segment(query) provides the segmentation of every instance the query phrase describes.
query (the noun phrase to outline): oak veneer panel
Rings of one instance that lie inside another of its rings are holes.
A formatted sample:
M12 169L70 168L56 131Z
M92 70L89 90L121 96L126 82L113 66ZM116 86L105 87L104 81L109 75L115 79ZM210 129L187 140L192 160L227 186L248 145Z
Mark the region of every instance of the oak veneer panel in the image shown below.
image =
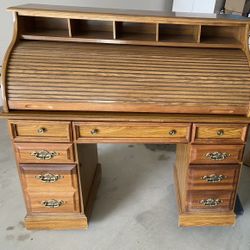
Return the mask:
M20 164L20 169L23 187L27 192L32 192L36 191L37 192L41 191L48 192L53 192L58 191L65 192L74 190L78 190L78 182L77 178L76 165L49 165L27 164ZM48 175L46 174L59 176L58 180L51 182L44 182L38 177L41 176Z
M139 46L66 43L60 42L22 41L14 49L10 58L7 74L7 89L9 109L70 110L142 112L187 113L220 114L244 114L248 113L250 92L249 81L250 77L249 66L246 56L241 50L206 49L184 48L164 48Z
M74 161L74 152L72 144L68 144L46 143L14 143L15 152L16 152L17 161L20 163L43 163L47 164L52 163L73 163ZM39 152L42 151L47 151L51 154L52 153L56 153L54 154L56 155L49 159L37 159L34 155L35 152Z
M187 142L189 141L190 133L190 124L162 123L155 124L145 123L90 123L74 123L75 132L76 136L76 140L80 142L97 141L103 141L109 140L121 142L126 141L152 141L166 142L170 143Z
M25 141L29 142L31 141L38 142L45 141L52 142L50 141L57 142L67 142L71 140L71 126L70 122L44 121L35 121L11 120L13 121L9 121L10 131L14 141Z
M241 165L190 165L189 167L187 179L188 185L188 189L191 190L235 190L237 187L240 169ZM224 176L224 180L223 178L220 182L207 182L209 181L203 179L204 176L211 176L209 175L214 175L218 176L220 175Z
M195 164L227 164L240 163L242 160L242 156L244 148L244 146L242 145L193 145L191 146L190 157L190 163ZM225 153L227 155L224 159L218 160L211 159L211 158L206 155L210 153L217 153L221 154Z
M246 139L247 129L248 129L248 125L244 124L233 124L229 125L223 124L194 124L193 126L192 137L192 142L194 143L205 144L213 143L224 144L231 144L244 143Z

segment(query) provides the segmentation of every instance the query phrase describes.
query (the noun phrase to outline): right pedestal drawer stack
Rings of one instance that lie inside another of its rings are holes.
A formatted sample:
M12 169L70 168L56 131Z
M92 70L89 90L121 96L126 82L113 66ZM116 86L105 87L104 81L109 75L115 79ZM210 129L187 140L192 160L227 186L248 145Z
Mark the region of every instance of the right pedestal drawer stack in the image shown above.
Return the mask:
M181 144L177 146L176 174L178 194L179 194L180 208L180 213L207 215L207 218L216 214L224 214L228 213L232 215L233 213L238 183L242 162L242 158L247 131L247 125L243 124L230 125L218 124L193 124L192 133L191 144L187 145Z

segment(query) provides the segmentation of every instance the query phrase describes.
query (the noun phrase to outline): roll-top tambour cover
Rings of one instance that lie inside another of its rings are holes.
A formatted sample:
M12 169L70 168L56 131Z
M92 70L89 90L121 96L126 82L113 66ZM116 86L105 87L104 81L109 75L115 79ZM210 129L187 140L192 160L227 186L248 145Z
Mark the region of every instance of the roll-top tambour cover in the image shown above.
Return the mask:
M53 23L53 18L48 18L47 23L51 22L47 31L44 20L33 19L34 24L32 28L26 29L27 23L32 21L33 16L25 17L19 13L19 22L18 27L22 26L21 32L9 52L5 69L5 84L6 104L10 110L60 110L146 112L219 114L233 114L248 115L250 94L250 79L249 62L247 56L248 51L241 39L245 26L237 23L233 25L231 30L228 24L218 26L207 26L197 25L187 23L190 27L183 25L171 27L166 24L152 23L152 27L145 28L142 23L136 25L113 21L110 29L109 24L100 24L100 31L96 23L83 24L74 19L66 19L66 27L60 15L60 23ZM213 27L219 29L213 33ZM239 32L235 29L239 26ZM176 30L180 33L175 35Z

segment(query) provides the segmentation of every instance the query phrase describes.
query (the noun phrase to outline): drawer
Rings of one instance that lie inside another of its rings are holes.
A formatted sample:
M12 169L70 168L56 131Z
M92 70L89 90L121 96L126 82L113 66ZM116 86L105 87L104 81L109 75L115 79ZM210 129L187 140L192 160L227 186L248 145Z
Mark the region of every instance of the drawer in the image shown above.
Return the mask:
M17 161L20 163L73 163L74 161L73 145L71 144L47 143L14 143Z
M243 124L232 125L218 124L195 124L193 125L192 134L192 142L195 143L205 144L210 143L214 143L233 144L244 143L246 139L247 129L247 125Z
M49 193L44 192L38 193L40 192L28 192L26 193L27 205L28 211L32 213L79 213L80 211L80 207L79 194L76 192L53 192L55 193L47 192Z
M114 141L125 142L164 142L170 143L171 142L188 142L190 135L190 124L184 123L179 124L173 123L116 123L99 123L91 122L89 123L74 123L76 139L79 141L89 142L96 142L99 140L110 142Z
M69 192L73 190L78 190L78 182L77 178L76 165L54 165L24 164L20 164L20 170L23 186L23 188L29 192L36 191L47 191L51 192L58 191Z
M242 157L244 146L242 145L191 145L190 159L190 163L200 164L198 163L207 164L227 164L240 163L242 159Z
M71 126L70 122L45 121L18 121L14 120L9 122L9 125L12 136L15 141L39 141L37 142L44 141L63 142L67 142L71 141Z
M237 186L239 175L240 169L240 165L191 165L189 166L188 175L188 189L191 190L233 190L237 188Z
M187 203L187 210L189 211L200 210L208 212L216 211L214 212L223 211L229 211L233 209L234 205L235 196L235 192L229 191L190 191L188 192Z

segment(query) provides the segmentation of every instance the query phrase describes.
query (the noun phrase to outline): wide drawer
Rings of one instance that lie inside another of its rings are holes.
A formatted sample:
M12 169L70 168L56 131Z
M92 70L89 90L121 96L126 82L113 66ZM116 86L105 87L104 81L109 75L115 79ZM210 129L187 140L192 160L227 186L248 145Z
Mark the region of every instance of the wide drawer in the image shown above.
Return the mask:
M206 164L227 164L240 163L242 159L242 157L244 146L242 145L193 145L192 144L191 149L190 163L199 164L199 163Z
M221 211L228 211L233 209L235 196L235 192L229 191L190 191L188 192L187 203L187 210L189 211L198 210L211 211L209 212L216 211L214 212Z
M38 141L38 142L42 141L65 142L71 141L71 126L70 122L44 121L31 121L15 120L9 122L10 129L12 136L15 141Z
M20 164L20 170L22 179L23 187L28 191L50 191L48 192L60 191L69 192L73 190L77 190L78 188L77 174L76 169L76 165L54 165L24 164Z
M232 190L236 189L238 181L240 169L240 165L190 165L189 167L188 178L188 189L193 190Z
M80 212L80 204L78 192L58 192L50 193L52 192L47 193L45 192L41 193L35 192L27 192L26 194L28 211L32 213L75 213Z
M247 125L245 124L228 125L222 124L195 124L193 125L192 134L192 142L195 143L205 144L210 143L220 143L231 144L244 143L246 139L247 129Z
M190 124L186 123L177 124L177 123L118 123L99 123L91 122L89 123L74 123L76 139L79 141L97 141L101 139L103 141L117 141L122 142L124 141L143 142L189 142L190 132Z
M74 161L73 145L71 144L47 143L14 143L17 161L20 163L73 163Z

